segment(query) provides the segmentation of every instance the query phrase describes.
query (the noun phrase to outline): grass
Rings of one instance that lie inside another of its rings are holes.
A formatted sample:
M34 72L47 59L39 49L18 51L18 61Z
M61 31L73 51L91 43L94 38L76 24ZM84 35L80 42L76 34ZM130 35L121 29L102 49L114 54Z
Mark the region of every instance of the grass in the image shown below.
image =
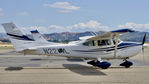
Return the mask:
M11 46L0 46L0 49L13 49L13 47Z
M10 43L0 43L0 49L12 49L13 47L14 46Z

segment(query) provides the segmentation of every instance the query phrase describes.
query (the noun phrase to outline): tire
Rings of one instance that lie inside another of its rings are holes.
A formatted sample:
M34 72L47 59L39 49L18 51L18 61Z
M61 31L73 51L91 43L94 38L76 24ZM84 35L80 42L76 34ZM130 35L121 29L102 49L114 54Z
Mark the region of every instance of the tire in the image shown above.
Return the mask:
M126 65L125 68L129 68L131 67Z

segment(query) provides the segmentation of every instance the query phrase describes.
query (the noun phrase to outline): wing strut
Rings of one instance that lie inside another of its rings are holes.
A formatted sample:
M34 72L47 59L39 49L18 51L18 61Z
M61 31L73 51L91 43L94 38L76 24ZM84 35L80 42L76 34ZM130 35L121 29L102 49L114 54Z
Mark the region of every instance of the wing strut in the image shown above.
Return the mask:
M114 58L116 58L117 52L117 47L118 43L119 35L118 33L115 33L115 38L116 36L115 43L115 47L114 54Z

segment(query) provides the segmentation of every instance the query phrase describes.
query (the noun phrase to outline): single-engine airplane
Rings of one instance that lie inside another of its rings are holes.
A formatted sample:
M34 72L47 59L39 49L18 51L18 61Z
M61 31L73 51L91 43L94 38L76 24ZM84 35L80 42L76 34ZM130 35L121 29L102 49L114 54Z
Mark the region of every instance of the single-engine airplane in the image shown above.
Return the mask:
M132 42L121 41L119 38L119 35L125 33L134 32L134 30L128 29L123 29L107 32L103 34L95 36L87 36L78 38L81 40L77 41L71 42L67 44L57 43L52 42L48 42L45 40L41 42L42 41L32 39L23 34L16 26L15 24L11 22L12 23L6 23L2 24L8 36L16 51L21 53L28 54L40 55L55 56L73 57L89 59L93 59L93 60L88 62L88 64L99 67L103 69L106 69L110 67L111 65L112 64L106 61L102 61L104 60L117 59L121 59L125 61L119 65L128 68L134 64L126 59L128 59L131 57L136 55L142 50L144 42L145 42L146 34L145 34L143 38L142 43Z

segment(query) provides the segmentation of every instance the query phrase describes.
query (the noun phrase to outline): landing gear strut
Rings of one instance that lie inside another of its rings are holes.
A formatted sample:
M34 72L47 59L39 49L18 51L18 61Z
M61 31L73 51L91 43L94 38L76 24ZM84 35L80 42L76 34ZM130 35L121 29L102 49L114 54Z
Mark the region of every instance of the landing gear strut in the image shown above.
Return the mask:
M133 65L133 63L129 61L125 60L125 62L121 63L120 66L125 66L123 67L128 68Z
M93 60L86 63L90 64L94 66L97 66L103 69L106 69L110 67L111 65L111 63L105 61L101 62L97 60L98 61Z

